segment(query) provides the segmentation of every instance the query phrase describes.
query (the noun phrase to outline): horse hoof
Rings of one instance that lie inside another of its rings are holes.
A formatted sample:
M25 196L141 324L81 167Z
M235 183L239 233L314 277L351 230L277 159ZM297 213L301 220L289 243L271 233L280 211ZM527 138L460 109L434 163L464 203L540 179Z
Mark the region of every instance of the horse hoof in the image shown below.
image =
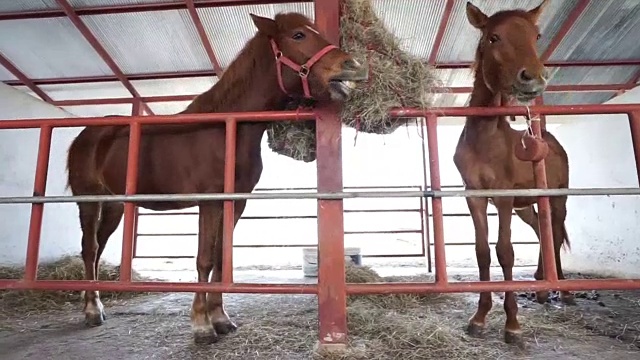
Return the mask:
M568 293L566 294L562 294L561 297L562 303L569 306L573 306L577 305L573 294L572 293Z
M104 322L106 319L104 312L100 312L96 313L86 313L85 316L85 324L89 327L94 327L101 326Z
M471 322L468 325L467 330L467 334L472 337L479 338L483 337L484 335L484 326Z
M543 304L547 302L549 297L549 293L546 291L542 291L540 292L536 292L536 301L541 304Z
M215 323L214 325L215 331L219 334L228 334L236 331L237 329L237 325L232 322L231 320L227 320L227 321Z
M510 344L516 345L518 347L522 349L524 349L525 345L524 338L523 340L522 333L519 331L515 332L513 331L505 330L505 335L504 339L505 343Z
M194 342L197 344L210 344L214 343L218 341L218 337L216 332L213 327L208 328L193 329Z

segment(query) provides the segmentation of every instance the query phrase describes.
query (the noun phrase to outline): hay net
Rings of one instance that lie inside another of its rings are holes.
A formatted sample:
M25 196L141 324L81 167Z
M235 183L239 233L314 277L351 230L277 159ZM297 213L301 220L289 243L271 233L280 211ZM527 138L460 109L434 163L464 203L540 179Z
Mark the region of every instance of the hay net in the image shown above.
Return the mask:
M367 63L369 67L369 81L361 84L353 90L351 95L344 105L340 117L344 124L359 131L375 134L391 134L404 124L415 121L415 118L403 118L393 119L388 116L388 110L399 107L410 107L427 108L433 105L434 88L442 85L434 69L423 59L401 50L399 39L385 27L384 23L376 14L370 0L344 0L341 18L341 48L351 54L361 63ZM307 162L315 160L315 124L312 120L305 122L275 122L270 124L267 132L269 139L269 147L277 153L299 160ZM290 111L293 102L289 104Z

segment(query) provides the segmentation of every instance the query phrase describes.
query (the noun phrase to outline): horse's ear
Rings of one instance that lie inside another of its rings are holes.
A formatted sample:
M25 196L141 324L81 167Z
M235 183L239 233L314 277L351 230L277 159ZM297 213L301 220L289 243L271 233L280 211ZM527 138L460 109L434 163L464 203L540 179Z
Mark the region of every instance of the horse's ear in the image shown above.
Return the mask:
M270 37L275 37L277 34L277 26L276 22L272 19L267 18L263 17L250 13L252 20L259 32L260 32Z
M466 10L467 18L470 24L476 28L481 29L486 25L488 18L481 10L470 2L467 2L466 6Z
M538 24L537 23L542 12L548 3L548 0L543 0L543 1L540 5L533 9L528 11L529 15L530 15L533 22L534 23Z

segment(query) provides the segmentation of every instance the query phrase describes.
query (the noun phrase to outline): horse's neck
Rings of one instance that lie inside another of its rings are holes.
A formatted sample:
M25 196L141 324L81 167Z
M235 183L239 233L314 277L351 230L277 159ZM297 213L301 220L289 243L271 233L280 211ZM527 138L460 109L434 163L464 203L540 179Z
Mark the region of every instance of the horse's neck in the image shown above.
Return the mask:
M505 118L501 116L468 116L465 123L464 129L465 137L469 139L480 139L490 137L498 134L509 126ZM480 69L476 74L474 85L469 104L470 107L489 107L505 105L502 100L502 95L493 93L486 85L482 76Z

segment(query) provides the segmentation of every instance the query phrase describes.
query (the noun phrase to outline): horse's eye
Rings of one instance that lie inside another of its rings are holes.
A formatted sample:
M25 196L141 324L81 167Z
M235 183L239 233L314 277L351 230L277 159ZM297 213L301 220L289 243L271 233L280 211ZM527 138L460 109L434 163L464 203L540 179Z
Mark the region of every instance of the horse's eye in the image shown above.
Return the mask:
M541 34L538 34L537 36L537 40L540 40L541 38Z
M302 32L297 32L292 36L292 40L293 39L298 41L301 40L305 38L305 34Z
M499 41L500 39L500 37L496 34L492 34L489 39L489 42L493 44L494 43Z

